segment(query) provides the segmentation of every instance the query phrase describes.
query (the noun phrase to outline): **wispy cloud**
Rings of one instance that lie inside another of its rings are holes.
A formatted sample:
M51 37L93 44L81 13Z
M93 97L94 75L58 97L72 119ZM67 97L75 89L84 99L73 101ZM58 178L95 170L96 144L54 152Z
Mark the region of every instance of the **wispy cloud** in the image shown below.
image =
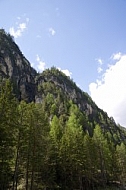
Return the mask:
M46 66L46 63L40 59L39 55L36 55L37 66L36 64L35 68L36 68L38 72L43 72L41 71L45 70Z
M104 73L103 72L102 79L100 80L97 79L97 80L89 85L89 89L92 98L100 108L107 112L109 116L113 116L116 122L126 127L126 81L126 55L123 55L120 53L117 54L112 54L115 56L112 56L113 58L114 63L108 67Z
M96 59L99 64L99 65L103 65L103 60L101 58L97 58L99 59Z
M56 32L51 26L49 29L50 30L48 30L50 35L53 36L57 33Z
M100 73L104 70L99 66L97 69L97 72Z
M111 59L115 60L119 60L122 56L122 53L120 52L117 53L112 55L111 58Z
M57 68L65 74L65 75L70 77L70 79L72 75L72 71L71 73L68 69L65 69Z
M96 60L98 64L97 72L100 73L104 70L102 68L103 62L104 61L100 58L96 59Z
M58 7L54 10L56 11L56 15L59 16L60 15L60 11Z
M21 37L23 33L27 27L27 23L29 22L29 18L26 18L25 22L17 23L17 26L15 30L15 27L10 27L9 32L14 38L16 38ZM21 21L21 18L19 17L16 18Z

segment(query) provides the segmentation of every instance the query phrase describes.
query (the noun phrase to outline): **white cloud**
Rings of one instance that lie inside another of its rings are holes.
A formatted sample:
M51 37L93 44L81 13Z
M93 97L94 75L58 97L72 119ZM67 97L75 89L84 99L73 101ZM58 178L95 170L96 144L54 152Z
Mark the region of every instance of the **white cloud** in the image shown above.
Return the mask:
M104 70L99 66L97 69L97 72L100 73Z
M103 65L103 61L100 57L99 59L96 59L99 64L99 65Z
M15 31L14 27L11 27L9 30L10 34L14 37L17 38L21 36L21 33L19 29Z
M36 59L37 63L36 68L38 72L42 72L44 69L45 71L46 63L42 61L38 55L36 55Z
M100 58L98 59L96 59L96 60L98 64L97 72L100 74L103 70L102 68L103 62L104 61Z
M22 23L18 25L20 26L18 27L23 33L24 29L26 29L26 23Z
M50 28L49 29L49 34L53 36L57 33L55 31L52 27Z
M108 69L106 70L102 76L102 78L101 80L97 80L89 85L89 89L92 98L100 108L107 112L109 116L113 116L116 122L126 127L126 55L122 55L121 53L117 53L119 54L114 54L113 59L116 62L112 65L109 65Z
M27 27L27 23L29 22L29 18L26 18L26 21L19 24L18 25L16 30L14 27L10 27L9 32L14 38L16 38L21 37L23 32L24 32ZM19 20L22 18L18 17L18 21Z
M70 79L72 75L72 71L71 73L68 69L62 70L61 68L57 68L65 74L65 75L70 77Z
M71 78L72 73L68 70L66 69L61 71L65 74L65 75L70 77Z
M113 54L111 58L114 60L120 60L120 59L122 56L121 52L117 52L119 53Z

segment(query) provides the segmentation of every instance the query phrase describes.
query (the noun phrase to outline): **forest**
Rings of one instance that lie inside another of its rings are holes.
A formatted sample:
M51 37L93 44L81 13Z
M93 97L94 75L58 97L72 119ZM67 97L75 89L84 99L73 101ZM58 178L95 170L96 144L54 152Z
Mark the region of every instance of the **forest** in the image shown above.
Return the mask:
M110 132L104 133L100 125L96 124L94 127L92 135L90 135L88 130L84 130L84 125L90 122L86 117L72 101L66 101L62 99L63 97L59 94L55 95L55 102L53 95L48 92L46 97L42 101L41 103L34 103L36 102L27 103L23 100L19 102L15 96L13 89L13 86L10 80L3 80L0 84L0 189L5 190L9 189L14 190L20 189L21 190L41 190L39 189L48 190L53 190L57 189L68 190L118 189L125 189L126 177L126 148L125 141L116 143L113 140L112 134ZM58 113L60 109L60 115Z
M68 77L63 73L54 67L39 73L31 66L29 62L22 53L11 35L6 33L4 29L0 29L0 190L104 190L111 190L126 189L126 129L115 122L113 117L108 117L107 113L100 109L86 92L84 92Z

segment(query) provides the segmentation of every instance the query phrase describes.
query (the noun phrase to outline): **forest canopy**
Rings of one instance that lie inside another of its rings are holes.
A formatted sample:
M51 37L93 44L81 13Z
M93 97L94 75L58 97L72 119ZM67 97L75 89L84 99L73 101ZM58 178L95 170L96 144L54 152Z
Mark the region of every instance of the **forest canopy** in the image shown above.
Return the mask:
M100 125L96 124L93 130L93 134L91 137L86 129L84 131L84 125L89 125L89 121L76 105L69 101L70 102L61 101L61 97L57 96L54 102L50 93L43 99L42 103L27 103L24 101L18 102L13 93L13 88L11 82L8 80L4 80L0 85L0 172L0 189L14 189L12 190L20 189L52 189L50 190L57 189L98 189L100 186L103 190L106 186L119 185L124 187L126 179L126 146L123 142L116 144L113 141L112 135L117 136L114 138L118 138L118 134L104 133L103 132ZM57 111L60 104L60 114L57 116Z

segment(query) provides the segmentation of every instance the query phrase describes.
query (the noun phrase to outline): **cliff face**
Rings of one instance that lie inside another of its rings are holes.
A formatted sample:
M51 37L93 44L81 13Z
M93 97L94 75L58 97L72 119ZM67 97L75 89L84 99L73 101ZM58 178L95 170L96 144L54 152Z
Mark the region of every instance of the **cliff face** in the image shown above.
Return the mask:
M87 94L82 92L79 88L77 88L76 84L69 79L69 78L64 75L62 75L62 72L58 71L55 72L55 68L50 71L45 72L39 76L36 71L36 70L31 67L29 61L25 58L20 50L14 41L13 38L2 29L0 31L0 77L3 78L10 78L13 82L14 83L16 88L17 88L17 95L19 100L25 100L28 102L34 101L34 100L42 97L42 95L37 91L38 85L48 81L49 82L53 83L64 92L64 96L65 94L69 100L70 99L79 106L79 108L83 111L85 110L89 115L95 111L89 103L90 98ZM96 105L93 107L96 108Z
M29 61L25 58L21 52L18 47L13 40L13 38L8 34L6 34L4 30L0 30L0 74L1 78L9 78L13 81L16 86L18 92L17 95L19 100L23 99L29 102L34 100L35 94L35 77L37 74L37 73L30 65Z
M45 71L39 76L37 78L36 82L37 86L44 86L42 85L49 83L47 84L52 84L58 88L62 93L63 96L70 100L78 106L81 111L85 111L87 114L88 115L95 114L96 112L97 106L93 102L88 94L82 91L77 86L72 80L63 73L54 67L52 67L52 68ZM39 97L40 99L42 91L41 92L36 94L36 96L40 95ZM43 90L44 92L44 89Z
M58 117L60 117L64 115L68 115L69 103L70 102L76 104L80 111L84 114L85 118L86 118L85 123L82 122L83 129L87 131L92 137L93 133L93 129L95 128L96 124L100 125L100 126L105 134L109 133L111 134L113 139L111 140L115 143L120 143L121 141L125 141L126 137L126 133L122 130L121 126L117 125L112 117L110 119L107 114L107 113L100 109L96 105L88 94L84 92L79 88L77 86L72 80L63 73L54 67L50 68L52 69L48 69L36 77L36 83L37 89L35 98L36 102L41 103L43 102L45 105L45 110L47 107L47 112L49 112L49 117L55 113ZM115 136L113 135L116 134Z
M2 29L0 31L0 76L1 80L5 78L9 78L12 82L14 86L14 90L16 95L19 100L25 100L26 102L30 102L35 101L36 103L40 103L45 102L53 105L53 110L55 106L57 116L63 115L65 112L66 116L69 102L72 101L72 103L76 104L80 111L84 114L87 119L87 123L84 124L84 129L89 131L90 135L92 133L94 126L98 123L102 127L104 132L108 132L108 130L111 134L115 133L119 135L116 138L118 142L122 140L126 139L126 136L120 127L116 125L113 119L108 117L107 113L97 107L97 106L92 100L90 96L79 88L77 86L72 80L59 70L55 68L47 69L43 73L39 74L31 67L29 62L24 56L14 41L13 38ZM49 105L49 109L52 107Z

